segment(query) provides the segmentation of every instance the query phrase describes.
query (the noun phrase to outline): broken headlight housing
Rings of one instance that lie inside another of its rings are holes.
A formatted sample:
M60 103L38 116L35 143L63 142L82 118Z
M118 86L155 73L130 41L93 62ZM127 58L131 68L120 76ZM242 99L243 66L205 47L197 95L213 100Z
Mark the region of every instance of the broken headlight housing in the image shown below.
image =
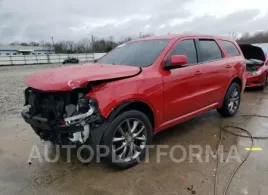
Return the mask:
M81 124L84 121L89 117L95 113L96 113L98 109L97 102L94 100L90 98L79 98L78 102L77 103L76 109L76 113L79 113L70 117L64 118L65 124L67 125L71 125L79 123ZM67 111L67 108L66 109Z
M94 100L90 98L82 98L78 100L77 105L77 109L80 113L84 113L88 112L89 109L93 109L95 112L97 108L97 102Z

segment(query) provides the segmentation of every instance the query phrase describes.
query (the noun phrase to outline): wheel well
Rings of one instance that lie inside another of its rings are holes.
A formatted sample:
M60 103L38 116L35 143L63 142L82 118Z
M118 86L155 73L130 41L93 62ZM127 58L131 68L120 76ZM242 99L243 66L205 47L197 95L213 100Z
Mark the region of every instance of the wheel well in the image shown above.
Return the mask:
M242 82L240 78L238 77L237 77L233 79L231 83L231 84L234 83L238 83L240 87L241 91L242 89Z
M146 115L151 123L151 124L154 129L155 125L155 119L154 114L150 106L143 102L137 101L133 102L128 102L121 105L118 108L113 116L113 118L114 118L120 114L127 111L132 110L137 110L141 112Z

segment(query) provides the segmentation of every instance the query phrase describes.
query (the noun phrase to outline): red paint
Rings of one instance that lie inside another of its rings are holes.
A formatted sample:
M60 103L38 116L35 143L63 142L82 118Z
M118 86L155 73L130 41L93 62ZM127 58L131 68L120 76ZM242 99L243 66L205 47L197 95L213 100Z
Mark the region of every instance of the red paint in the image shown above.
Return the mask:
M108 66L110 65L93 64L89 63L82 65L76 65L66 66L55 68L51 68L41 72L32 75L25 81L26 85L30 86L33 88L45 91L67 91L84 85L91 81L106 80L115 78L126 77L134 75L139 73L140 71L139 67L125 66L116 65Z
M173 66L182 66L180 65L188 64L188 60L187 56L183 55L173 55L172 57L171 55L170 61L170 65Z
M26 81L27 85L44 91L49 90L57 91L60 90L72 90L67 81L71 80L75 83L75 87L79 87L78 80L81 84L92 81L129 76L137 74L136 76L128 78L106 83L93 89L86 95L97 100L99 107L99 111L104 117L108 117L115 108L124 102L133 101L140 101L145 103L152 109L155 119L155 125L154 133L183 121L194 117L202 113L221 106L226 92L229 85L234 78L239 78L242 83L242 91L244 90L245 82L245 60L243 55L232 57L228 56L226 52L220 44L219 39L228 40L224 38L208 36L190 35L172 35L174 36L156 37L152 37L136 40L137 41L155 39L171 39L168 45L162 52L155 62L151 66L143 68L139 75L139 68L128 66L106 65L97 65L75 66L52 69L46 71L32 76ZM223 55L223 59L170 70L163 70L164 62L177 43L184 39L197 39L204 38L215 39L222 50ZM235 45L239 48L236 42Z
M268 66L266 65L264 65L257 70L261 70L263 72L259 75L251 75L249 72L245 75L247 75L247 78L246 87L249 88L259 87L265 85L265 78L268 70Z

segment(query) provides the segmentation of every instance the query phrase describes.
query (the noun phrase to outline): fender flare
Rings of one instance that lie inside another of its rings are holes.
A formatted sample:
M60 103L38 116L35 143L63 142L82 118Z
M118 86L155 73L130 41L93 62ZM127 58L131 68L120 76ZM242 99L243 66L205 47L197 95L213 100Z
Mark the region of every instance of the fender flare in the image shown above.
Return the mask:
M97 145L100 145L101 143L102 138L104 134L107 130L109 126L112 121L118 114L121 111L130 104L137 101L128 101L130 102L125 102L116 107L109 115L108 118L104 119L104 123L99 126L99 127L92 129L91 130L91 137L89 141L89 144L95 152L98 152L97 147Z
M126 107L132 103L136 102L138 101L130 101L122 103L113 110L112 110L107 119L110 121L112 121L118 114L119 113Z

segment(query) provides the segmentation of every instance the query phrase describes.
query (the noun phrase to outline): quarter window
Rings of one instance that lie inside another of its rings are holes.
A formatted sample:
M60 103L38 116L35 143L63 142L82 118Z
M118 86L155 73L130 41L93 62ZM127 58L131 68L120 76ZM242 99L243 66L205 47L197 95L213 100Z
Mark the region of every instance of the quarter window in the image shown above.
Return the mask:
M229 41L225 41L221 40L221 42L222 46L226 49L227 53L231 56L239 56L240 54L237 48L233 43Z
M193 64L197 64L197 54L195 45L194 40L183 40L178 43L178 44L173 50L171 54L169 57L168 62L169 64L170 57L172 55L186 55L188 58L189 65Z
M203 62L207 61L211 61L215 60L223 58L222 57L222 53L218 45L215 41L215 40L204 39L200 39L199 42L200 51L201 55L201 61Z

